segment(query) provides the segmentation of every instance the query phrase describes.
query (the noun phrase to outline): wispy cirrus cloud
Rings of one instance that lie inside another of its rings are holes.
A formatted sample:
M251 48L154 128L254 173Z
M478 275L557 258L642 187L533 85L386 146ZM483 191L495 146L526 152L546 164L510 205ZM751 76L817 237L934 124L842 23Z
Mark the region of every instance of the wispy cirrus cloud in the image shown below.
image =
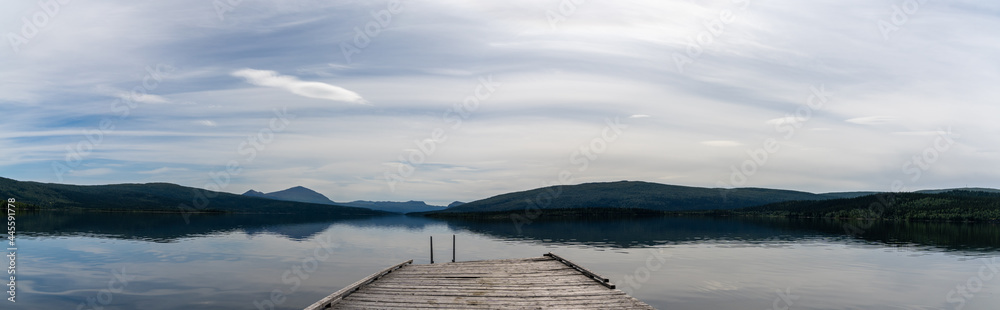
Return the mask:
M114 173L114 170L107 168L93 168L95 169L74 170L68 173L75 176L96 176L105 175L109 174Z
M164 97L159 95L149 94L145 94L137 96L132 95L127 93L121 93L118 97L124 100L128 100L139 103L146 103L155 104L170 103L170 100Z
M190 169L183 168L179 168L161 167L161 168L145 171L140 171L136 173L143 174L149 174L154 175L167 173L172 172L190 171L188 170Z
M784 117L772 119L771 119L765 122L765 123L773 125L795 124L803 122L801 121L803 120L793 116L788 116Z
M890 123L896 120L896 118L891 116L870 116L868 117L864 117L854 118L846 120L846 122L863 125L878 125Z
M263 70L257 70L248 68L232 72L232 76L245 78L248 83L259 86L278 88L284 89L294 94L305 97L360 104L368 104L367 101L355 92L341 87L320 82L308 81L303 81L294 76L286 75L280 75L277 71Z
M736 141L728 140L713 140L709 141L701 141L700 144L708 146L717 147L734 147L744 145L741 143Z
M895 132L891 133L894 135L909 136L930 136L947 135L950 133L949 132L941 130L936 130L938 131L911 131L899 132Z

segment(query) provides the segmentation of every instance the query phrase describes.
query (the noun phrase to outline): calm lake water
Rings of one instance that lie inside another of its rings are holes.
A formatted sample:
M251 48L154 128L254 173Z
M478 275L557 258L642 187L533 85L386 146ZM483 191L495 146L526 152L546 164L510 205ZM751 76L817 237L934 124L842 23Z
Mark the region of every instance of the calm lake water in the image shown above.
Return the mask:
M869 223L809 220L677 218L588 221L536 221L519 227L512 222L447 221L403 216L349 219L323 219L314 217L213 215L195 216L187 225L180 215L57 213L21 215L17 224L20 229L17 303L4 302L2 309L236 309L300 309L361 278L386 267L412 258L417 265L429 263L428 236L435 236L436 262L451 261L451 234L457 235L458 260L534 257L552 251L611 279L634 296L661 309L999 309L1000 273L1000 227L994 224Z

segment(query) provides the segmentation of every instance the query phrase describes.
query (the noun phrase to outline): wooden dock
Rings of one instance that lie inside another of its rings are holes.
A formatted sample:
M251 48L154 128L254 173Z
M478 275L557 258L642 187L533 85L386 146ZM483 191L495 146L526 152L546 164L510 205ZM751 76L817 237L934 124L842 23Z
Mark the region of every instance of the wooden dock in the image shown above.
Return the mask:
M459 262L423 265L412 265L412 260L393 266L363 279L309 306L305 310L338 309L653 309L652 307L614 288L609 280L552 253L548 253L541 257L513 259Z

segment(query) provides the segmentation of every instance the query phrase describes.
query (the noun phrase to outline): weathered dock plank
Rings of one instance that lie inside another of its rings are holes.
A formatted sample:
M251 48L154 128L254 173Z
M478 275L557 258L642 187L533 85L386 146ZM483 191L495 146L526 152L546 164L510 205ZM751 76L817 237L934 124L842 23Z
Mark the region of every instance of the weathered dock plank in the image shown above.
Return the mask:
M559 256L549 253L542 257L446 263L425 265L400 264L370 276L312 305L305 310L334 309L653 309L652 307L614 288L608 279L600 276Z

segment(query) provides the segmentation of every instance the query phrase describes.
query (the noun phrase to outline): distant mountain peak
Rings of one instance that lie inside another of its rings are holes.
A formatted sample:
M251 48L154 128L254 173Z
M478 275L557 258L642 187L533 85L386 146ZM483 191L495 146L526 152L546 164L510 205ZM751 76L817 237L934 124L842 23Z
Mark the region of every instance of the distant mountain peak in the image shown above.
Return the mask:
M251 189L241 195L245 196L262 198L270 198L265 193L253 190L254 189Z
M284 190L270 193L264 193L252 190L242 195L251 196L262 197L279 200L325 204L335 204L334 202L325 196L311 189L301 186L296 186Z
M303 186L296 186L277 192L296 191L302 191L306 192L319 193L311 189L307 188Z
M313 203L347 206L358 207L396 213L403 213L433 211L445 209L445 207L441 206L428 205L423 201L412 200L404 202L382 201L368 201L360 200L344 203L336 203L325 196L311 189L301 186L295 186L284 190L270 193L264 193L254 190L250 190L243 194L245 196L260 197L278 200Z

